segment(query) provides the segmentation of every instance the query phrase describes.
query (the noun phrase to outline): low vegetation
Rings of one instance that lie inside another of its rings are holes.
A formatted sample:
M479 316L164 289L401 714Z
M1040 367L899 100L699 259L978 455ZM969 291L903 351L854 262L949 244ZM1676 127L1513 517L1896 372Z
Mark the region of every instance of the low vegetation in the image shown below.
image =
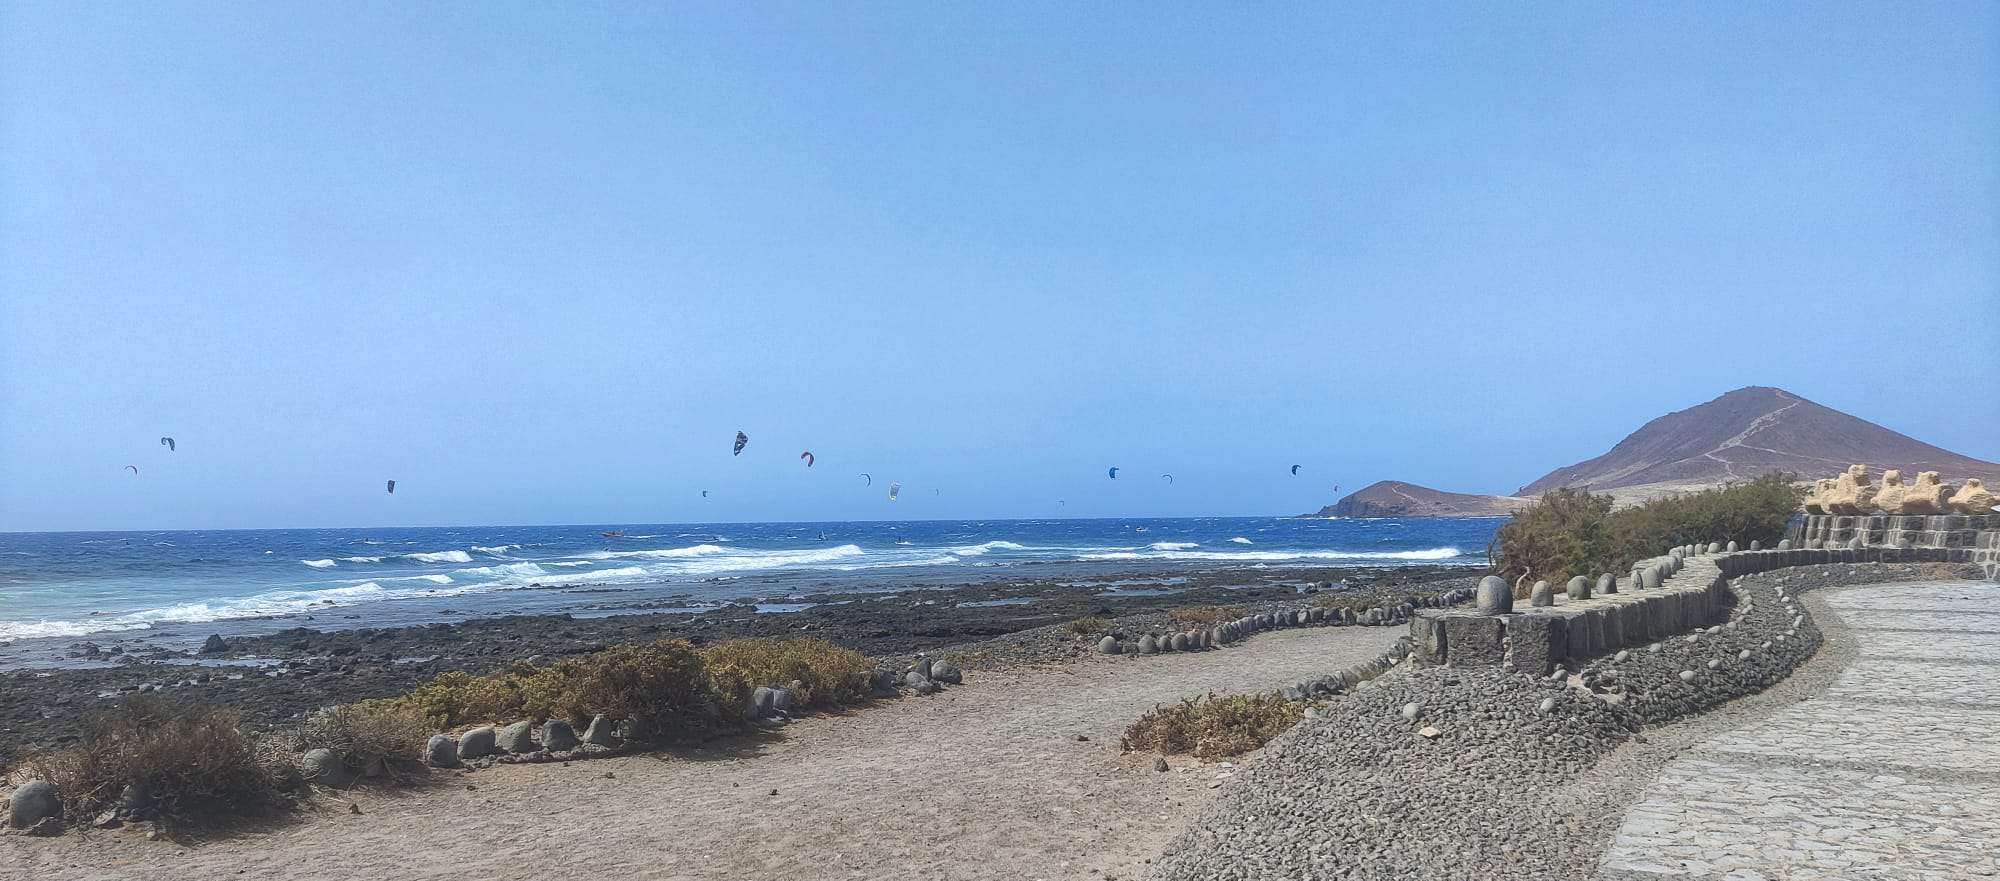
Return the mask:
M25 766L33 776L56 784L63 800L65 819L72 824L87 823L99 813L119 806L122 800L169 827L184 826L213 817L257 813L278 804L297 779L291 753L274 743L245 734L235 711L213 706L182 704L152 695L137 695L87 719L81 744L31 759Z
M1230 606L1196 606L1171 609L1168 613L1169 619L1178 624L1192 626L1210 626L1243 617L1246 613L1241 608Z
M143 794L143 813L171 826L195 819L247 813L282 802L299 780L296 758L305 750L326 748L355 773L415 771L430 734L478 723L557 718L581 728L597 713L629 721L659 740L740 724L756 686L797 684L797 702L804 707L832 707L867 699L873 665L867 657L819 638L736 640L699 650L683 639L621 646L548 664L517 663L483 675L449 671L402 695L327 708L309 714L294 730L266 738L247 733L235 711L213 706L179 703L149 695L135 696L88 720L82 744L29 759L25 770L58 786L68 823L87 823L103 811L118 808L128 792Z
M366 701L321 709L308 714L292 735L294 753L325 747L340 756L350 772L363 775L378 766L390 776L417 766L422 745L436 729L423 714L404 702L391 699Z
M741 719L754 688L799 682L798 702L805 707L826 707L854 703L867 698L872 664L865 656L818 638L733 640L700 650L682 639L618 646L600 652L543 665L517 664L489 674L446 673L389 702L402 705L438 729L527 718L559 718L581 728L596 714L634 721L655 737L670 738Z
M1189 754L1206 760L1240 755L1258 749L1302 719L1307 704L1271 695L1234 695L1219 697L1213 695L1151 710L1130 726L1120 741L1125 751L1152 751L1170 755Z
M1077 636L1092 637L1101 635L1107 632L1111 626L1110 622L1105 619L1097 617L1082 617L1068 622L1064 627L1071 633Z
M1714 489L1666 497L1622 510L1612 510L1612 497L1569 488L1548 492L1534 505L1519 512L1497 532L1489 554L1498 573L1511 581L1525 574L1557 585L1573 576L1625 571L1637 560L1663 553L1671 547L1696 542L1723 541L1777 543L1802 496L1791 475L1774 474Z
M1360 595L1333 593L1319 595L1312 600L1312 605L1320 608L1341 611L1351 610L1359 613L1369 608L1395 604L1397 601L1377 595Z
M796 701L806 707L832 707L864 701L870 693L869 676L874 666L867 657L819 638L790 639L746 639L721 643L702 652L712 689L722 708L739 710L746 705L750 693L758 685L800 683Z

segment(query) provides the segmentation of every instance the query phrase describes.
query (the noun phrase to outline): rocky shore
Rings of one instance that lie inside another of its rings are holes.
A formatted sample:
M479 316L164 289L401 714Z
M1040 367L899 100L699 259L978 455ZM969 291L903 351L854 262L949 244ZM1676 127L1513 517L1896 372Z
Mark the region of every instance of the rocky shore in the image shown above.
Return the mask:
M1128 630L1166 629L1172 609L1225 604L1251 612L1293 606L1322 594L1398 601L1471 583L1463 567L1416 566L1396 568L1236 569L1042 580L1026 579L913 590L897 594L833 593L794 598L798 611L760 612L748 601L699 614L664 613L582 618L560 615L499 617L417 627L326 630L295 628L264 636L215 638L199 652L125 652L118 646L79 641L70 652L80 659L118 663L82 669L20 670L0 674L0 768L32 751L75 741L78 718L127 694L154 691L232 707L257 727L288 725L310 709L399 693L443 671L489 671L518 660L592 652L613 644L682 638L701 644L749 636L817 635L874 657L894 659L957 648L963 662L985 669L1057 661L1096 651L1096 637L1084 638L1061 625L1080 618L1098 618Z

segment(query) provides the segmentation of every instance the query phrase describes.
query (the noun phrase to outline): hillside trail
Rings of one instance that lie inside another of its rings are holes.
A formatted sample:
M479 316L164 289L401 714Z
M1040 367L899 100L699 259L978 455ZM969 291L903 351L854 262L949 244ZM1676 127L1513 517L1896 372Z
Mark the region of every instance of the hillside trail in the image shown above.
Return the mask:
M1273 631L1218 651L1141 656L1090 656L1063 665L968 673L967 683L931 698L907 697L847 714L808 717L766 737L679 753L445 773L436 785L412 790L332 793L313 814L295 822L186 846L117 831L0 841L0 876L43 879L175 879L241 876L268 879L542 879L561 875L666 879L1008 879L1135 878L1211 797L1213 782L1231 768L1179 759L1168 774L1154 770L1154 756L1121 753L1118 735L1151 707L1206 694L1270 690L1376 657L1404 632L1399 628L1342 627Z

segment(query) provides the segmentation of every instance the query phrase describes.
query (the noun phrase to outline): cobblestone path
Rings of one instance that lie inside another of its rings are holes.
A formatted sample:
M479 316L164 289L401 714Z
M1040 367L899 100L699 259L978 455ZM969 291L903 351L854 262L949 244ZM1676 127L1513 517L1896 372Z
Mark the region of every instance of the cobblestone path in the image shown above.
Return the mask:
M1772 879L1956 879L2000 876L2000 627L2000 584L1958 581L1897 583L1845 589L1824 597L1845 623L1855 656L1826 692L1708 741L1672 760L1627 814L1603 863L1603 877L1615 879Z

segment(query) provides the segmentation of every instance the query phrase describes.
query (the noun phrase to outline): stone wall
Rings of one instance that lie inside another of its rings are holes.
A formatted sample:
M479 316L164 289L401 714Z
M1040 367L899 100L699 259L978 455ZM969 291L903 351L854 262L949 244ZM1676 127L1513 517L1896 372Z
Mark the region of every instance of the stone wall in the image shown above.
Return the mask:
M1809 549L1857 546L1895 548L1941 548L1949 551L1944 562L1980 564L1990 578L2000 576L2000 514L1967 515L1963 514L1925 515L1881 514L1859 515L1809 514L1788 532L1788 538L1796 546Z
M1728 585L1729 579L1784 567L1842 563L1972 562L1974 553L2000 554L2000 530L1979 533L1983 548L1907 547L1789 548L1725 553L1696 545L1638 563L1629 579L1616 582L1618 592L1494 615L1459 609L1419 609L1410 620L1412 656L1417 664L1457 667L1502 667L1542 676L1562 665L1574 670L1584 662L1621 649L1634 648L1726 620L1734 600Z

